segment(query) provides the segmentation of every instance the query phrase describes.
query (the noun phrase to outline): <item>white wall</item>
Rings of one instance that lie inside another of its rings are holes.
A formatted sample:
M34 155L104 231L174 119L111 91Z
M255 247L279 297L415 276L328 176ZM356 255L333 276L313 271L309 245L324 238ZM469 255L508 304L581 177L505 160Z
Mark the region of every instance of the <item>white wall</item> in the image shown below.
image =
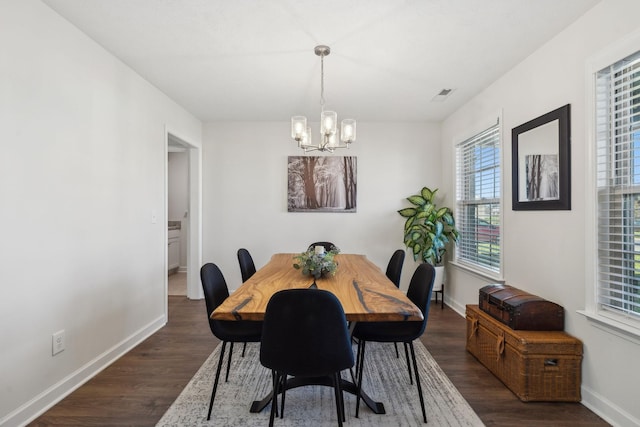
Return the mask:
M304 154L290 138L290 121L272 123L213 123L205 125L203 140L203 262L216 262L223 271L230 288L235 289L241 282L236 254L237 248L244 247L250 251L258 268L264 265L274 252L302 252L314 241L333 241L344 253L362 253L384 270L394 250L403 247L403 219L395 212L407 204L406 197L419 191L425 185L439 187L441 179L439 126L430 124L392 123L358 123L358 139L349 150L342 150L333 155L357 155L357 213L287 213L287 157ZM402 279L404 289L415 267L412 260L405 263Z
M195 142L201 139L202 124L38 0L0 1L0 128L2 132L0 163L0 222L2 230L0 285L0 424L17 425L39 412L127 349L165 323L166 286L165 253L165 124ZM66 329L66 350L53 358L51 354L52 333ZM151 224L152 211L157 214L157 223Z
M583 403L618 425L640 425L640 409L636 392L639 379L637 364L640 350L637 344L595 328L577 311L585 307L585 251L586 241L585 220L593 208L585 204L585 193L587 141L586 117L589 112L586 102L586 83L585 72L588 58L626 35L639 29L640 3L636 0L605 0L575 23L496 82L445 121L442 128L443 146L443 169L451 169L455 166L454 147L458 135L469 128L469 124L503 109L504 187L504 220L502 228L502 249L504 253L504 276L507 283L554 301L566 307L566 331L584 341L584 351L582 389ZM571 157L572 211L511 211L511 129L519 125L567 103L571 104ZM448 297L459 310L464 311L464 304L477 303L479 287L491 282L449 266ZM449 193L454 195L455 187L453 176L444 175Z

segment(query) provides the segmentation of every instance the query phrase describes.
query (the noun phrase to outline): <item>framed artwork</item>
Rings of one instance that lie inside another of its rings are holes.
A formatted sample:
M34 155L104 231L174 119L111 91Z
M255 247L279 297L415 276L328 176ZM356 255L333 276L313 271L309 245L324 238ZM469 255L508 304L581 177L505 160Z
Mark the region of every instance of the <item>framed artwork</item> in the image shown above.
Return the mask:
M512 129L512 210L571 210L570 157L570 103Z
M353 156L288 156L288 212L356 212L357 178L357 158Z

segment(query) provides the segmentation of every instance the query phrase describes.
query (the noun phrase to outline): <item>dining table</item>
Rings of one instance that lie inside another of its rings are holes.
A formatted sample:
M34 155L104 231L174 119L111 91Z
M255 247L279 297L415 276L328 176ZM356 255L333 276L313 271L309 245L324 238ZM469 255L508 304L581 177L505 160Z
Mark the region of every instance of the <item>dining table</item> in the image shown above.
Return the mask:
M268 263L257 271L212 312L211 318L230 321L251 320L258 321L263 320L268 302L274 293L287 289L312 288L324 289L333 293L341 303L351 330L357 322L419 321L423 320L422 312L386 275L381 269L364 255L338 253L334 258L338 266L335 274L315 279L311 276L302 274L300 270L294 268L296 253L277 253L272 256ZM287 382L287 389L309 384L330 385L325 379L310 379L292 377ZM383 402L376 402L362 390L361 397L374 413L385 414ZM259 412L271 401L270 394L261 400L252 402L251 412ZM343 379L343 390L353 394L359 393L355 382Z

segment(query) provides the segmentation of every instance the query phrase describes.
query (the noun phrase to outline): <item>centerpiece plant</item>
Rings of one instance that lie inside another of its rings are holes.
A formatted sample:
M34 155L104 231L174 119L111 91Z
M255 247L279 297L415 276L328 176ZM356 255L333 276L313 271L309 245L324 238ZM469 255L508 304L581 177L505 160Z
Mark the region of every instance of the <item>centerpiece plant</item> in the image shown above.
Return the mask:
M435 266L441 265L449 241L457 242L459 233L455 226L454 214L449 207L437 207L434 201L435 195L437 191L424 187L419 194L410 196L406 199L414 206L401 209L397 212L406 219L404 227L404 244L412 251L415 262L419 259Z
M323 246L317 246L308 249L307 251L293 257L297 261L293 264L293 268L302 270L302 274L306 275L310 275L314 277L314 281L324 275L335 275L338 265L334 257L341 251L335 246L329 251L325 251Z

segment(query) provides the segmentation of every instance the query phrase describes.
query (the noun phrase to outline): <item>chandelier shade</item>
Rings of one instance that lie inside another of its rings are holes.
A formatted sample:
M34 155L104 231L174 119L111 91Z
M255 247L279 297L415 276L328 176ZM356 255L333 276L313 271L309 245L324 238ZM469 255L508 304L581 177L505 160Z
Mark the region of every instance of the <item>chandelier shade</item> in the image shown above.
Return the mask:
M332 152L336 149L341 148L349 148L349 145L356 140L356 121L353 119L343 119L338 132L338 119L336 111L324 110L325 99L324 98L324 57L330 54L330 47L321 45L315 47L314 51L316 55L320 56L321 60L320 127L320 141L314 145L312 141L311 129L305 116L292 116L291 121L291 137L298 143L298 147L302 149L306 152L311 151L321 151Z

